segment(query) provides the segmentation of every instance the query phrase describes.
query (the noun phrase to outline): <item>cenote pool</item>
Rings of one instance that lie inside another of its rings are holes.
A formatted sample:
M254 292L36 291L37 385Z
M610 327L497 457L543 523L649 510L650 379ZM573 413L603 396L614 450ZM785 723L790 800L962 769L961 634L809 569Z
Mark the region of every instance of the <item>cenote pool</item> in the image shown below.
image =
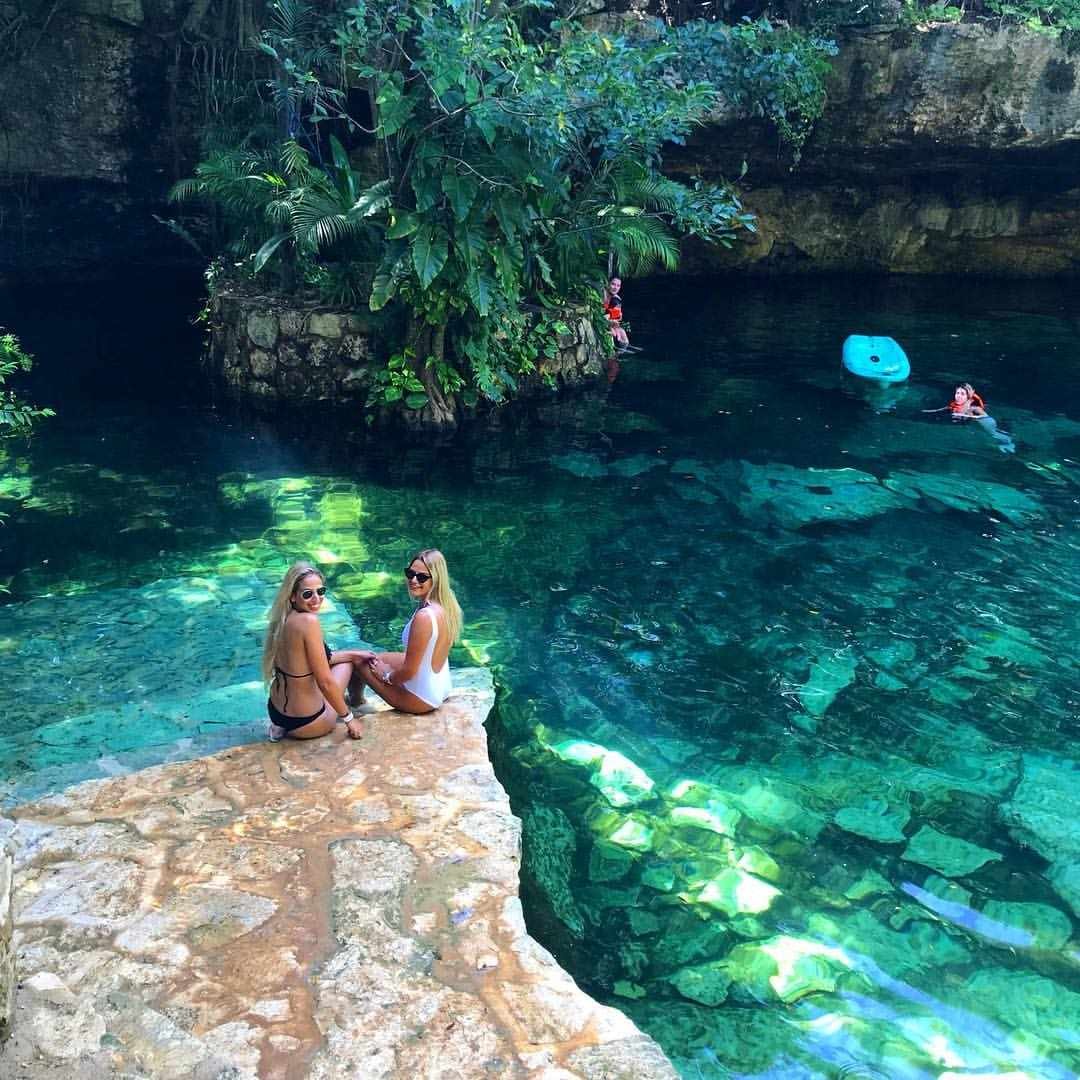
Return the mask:
M37 396L62 410L31 444L8 440L0 449L0 578L8 591L0 615L7 730L0 744L0 797L13 803L82 779L197 754L258 736L262 705L256 660L266 607L286 562L304 554L327 569L335 610L326 618L331 641L353 632L378 645L394 641L408 613L399 571L412 548L435 544L447 553L469 624L455 663L490 663L503 689L490 736L500 775L525 823L525 901L533 931L592 994L623 1009L662 1043L684 1077L1069 1078L1080 1070L1080 695L1076 648L1080 619L1076 523L1080 501L1080 328L1066 287L850 279L771 285L724 279L628 284L623 298L639 354L624 362L607 398L542 410L519 432L511 421L450 447L382 445L305 420L320 435L306 439L208 405L179 300L140 306L143 322L100 330L101 309L126 304L125 295L24 303L12 321L39 358ZM882 399L840 376L840 343L849 332L892 334L906 346L915 371L908 386ZM1017 448L1008 454L981 429L919 411L944 405L958 381L971 380Z

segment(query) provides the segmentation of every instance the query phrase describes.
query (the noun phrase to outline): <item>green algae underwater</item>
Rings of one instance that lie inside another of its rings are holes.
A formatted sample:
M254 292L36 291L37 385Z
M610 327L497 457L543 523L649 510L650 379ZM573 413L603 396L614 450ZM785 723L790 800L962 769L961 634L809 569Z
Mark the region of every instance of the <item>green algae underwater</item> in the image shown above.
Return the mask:
M209 752L261 735L263 692L256 667L266 607L288 561L308 556L328 572L327 639L391 646L409 612L400 570L411 551L434 543L446 552L468 623L452 662L491 664L502 689L490 736L498 771L524 824L523 892L531 929L592 994L623 1009L660 1041L684 1077L1072 1078L1080 1069L1080 889L1077 508L1080 504L1079 333L1064 290L1048 285L970 291L940 283L846 281L772 286L705 280L626 286L624 297L641 353L623 364L606 402L582 402L517 434L510 423L448 449L335 439L330 452L189 398L173 409L74 396L36 440L0 446L0 573L7 591L0 621L9 733L0 744L0 795L10 804L88 778ZM841 375L838 348L848 332L891 333L913 358L912 381L884 396ZM1011 455L979 428L920 411L944 405L957 381L972 381L1017 447ZM64 343L37 349L41 368L65 363Z

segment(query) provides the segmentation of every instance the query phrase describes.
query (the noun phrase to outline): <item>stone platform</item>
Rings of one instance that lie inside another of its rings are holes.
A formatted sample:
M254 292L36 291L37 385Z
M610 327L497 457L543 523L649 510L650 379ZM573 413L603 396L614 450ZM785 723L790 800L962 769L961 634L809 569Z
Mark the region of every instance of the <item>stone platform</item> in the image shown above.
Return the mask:
M593 1002L526 932L518 895L519 825L489 763L483 722L494 700L486 671L455 672L457 690L444 707L425 717L402 716L381 706L366 715L366 736L354 744L340 731L320 741L246 745L199 759L77 785L58 795L20 806L0 828L15 845L15 944L18 985L13 1033L0 1050L0 1075L9 1080L151 1077L169 1080L384 1078L471 1080L494 1077L546 1080L675 1080L676 1074L656 1045L619 1012Z

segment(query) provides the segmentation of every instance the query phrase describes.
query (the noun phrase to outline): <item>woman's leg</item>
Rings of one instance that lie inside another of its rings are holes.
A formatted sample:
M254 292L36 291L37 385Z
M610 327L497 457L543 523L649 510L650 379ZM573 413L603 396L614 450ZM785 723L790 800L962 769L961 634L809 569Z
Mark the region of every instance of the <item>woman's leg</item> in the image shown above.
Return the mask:
M377 676L369 665L359 665L359 673L365 683L369 687L380 697L394 708L401 711L419 715L433 711L434 707L402 687L385 683ZM380 653L376 659L384 664L396 666L403 662L404 653Z

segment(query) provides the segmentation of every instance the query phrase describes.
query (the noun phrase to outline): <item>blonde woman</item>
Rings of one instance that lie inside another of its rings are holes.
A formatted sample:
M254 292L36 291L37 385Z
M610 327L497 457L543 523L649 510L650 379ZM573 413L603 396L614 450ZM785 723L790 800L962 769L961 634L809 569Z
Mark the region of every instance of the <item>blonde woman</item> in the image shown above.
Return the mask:
M427 713L441 705L452 689L448 655L461 630L462 612L450 585L446 561L441 552L435 549L424 549L413 558L404 571L409 595L419 606L401 634L405 652L379 653L358 667L358 674L370 688L396 709L415 714Z
M269 718L268 737L275 742L286 736L301 739L315 738L331 732L338 720L345 721L350 738L358 738L363 734L360 721L352 717L343 694L351 682L355 693L362 695L363 683L355 679L355 673L368 670L366 662L374 659L375 653L361 650L332 651L324 642L318 616L326 590L323 574L307 562L296 562L287 572L272 605L262 658L262 677L271 684L267 707Z

